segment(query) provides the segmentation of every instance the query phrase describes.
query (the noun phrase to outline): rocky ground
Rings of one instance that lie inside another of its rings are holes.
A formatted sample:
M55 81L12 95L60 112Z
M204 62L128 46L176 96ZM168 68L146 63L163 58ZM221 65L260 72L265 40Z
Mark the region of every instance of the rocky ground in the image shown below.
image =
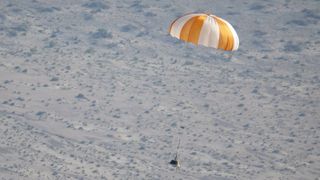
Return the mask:
M226 0L222 1L160 0L117 0L70 0L66 1L28 0L0 0L0 179L199 179L203 180L220 179L226 180L241 179L299 179L314 180L320 178L320 83L319 38L320 2L316 0L296 1L292 0L244 1ZM234 26L240 38L240 49L233 54L181 42L168 36L168 28L172 20L188 12L210 12L226 19ZM168 163L174 156L179 139L181 143L179 151L181 169L177 170Z

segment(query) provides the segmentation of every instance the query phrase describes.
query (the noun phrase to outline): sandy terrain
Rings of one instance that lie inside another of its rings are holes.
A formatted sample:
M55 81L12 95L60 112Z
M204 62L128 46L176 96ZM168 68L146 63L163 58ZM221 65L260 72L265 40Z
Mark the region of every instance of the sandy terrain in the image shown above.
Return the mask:
M315 180L320 178L320 47L320 0L268 0L264 1L206 0L197 1L187 0L116 0L0 0L0 179L168 179L235 180L262 179ZM187 12L210 12L226 19L236 28L240 39L240 49L229 59L230 53L184 43L168 36L168 28L172 20ZM178 171L168 163L174 156L179 137L182 141L179 154L182 167Z

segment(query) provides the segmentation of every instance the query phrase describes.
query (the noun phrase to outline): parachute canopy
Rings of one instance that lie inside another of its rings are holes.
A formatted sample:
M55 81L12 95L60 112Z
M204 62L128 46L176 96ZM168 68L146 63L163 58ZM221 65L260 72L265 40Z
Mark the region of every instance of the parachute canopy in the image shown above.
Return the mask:
M187 42L190 42L197 45L202 45L207 47L211 47L228 51L234 51L238 49L239 45L239 39L237 34L233 27L228 22L221 18L214 15L201 13L195 14L188 14L178 18L174 21L172 23L169 30L170 35L177 38Z

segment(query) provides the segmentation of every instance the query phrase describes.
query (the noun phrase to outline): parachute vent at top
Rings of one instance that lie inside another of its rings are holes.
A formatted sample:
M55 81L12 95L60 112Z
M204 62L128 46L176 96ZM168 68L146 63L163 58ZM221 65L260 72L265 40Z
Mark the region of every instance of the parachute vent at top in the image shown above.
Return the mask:
M170 35L177 38L187 42L190 42L197 45L202 45L207 47L211 47L227 51L234 51L238 49L239 45L239 39L237 34L232 25L223 19L214 15L200 13L194 14L188 14L178 18L174 21L172 23L169 29Z

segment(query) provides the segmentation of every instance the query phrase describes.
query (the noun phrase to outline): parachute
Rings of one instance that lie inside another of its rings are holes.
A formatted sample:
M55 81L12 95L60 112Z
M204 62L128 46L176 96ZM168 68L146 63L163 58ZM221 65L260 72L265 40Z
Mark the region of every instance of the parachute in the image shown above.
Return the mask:
M169 31L170 35L184 41L194 43L192 44L207 46L205 47L210 47L227 51L234 51L238 49L239 45L239 39L237 34L232 25L225 20L221 18L214 15L201 13L193 14L188 14L178 18L172 22Z
M239 45L239 39L237 34L232 25L225 20L221 18L214 15L202 13L194 13L185 15L174 20L171 24L169 30L170 35L184 41L192 43L197 45L201 45L214 48L219 49L226 51L234 51L238 49ZM180 145L180 137L179 142L176 153L175 158L169 162L169 163L177 168L180 168L180 163L178 159L178 153Z

